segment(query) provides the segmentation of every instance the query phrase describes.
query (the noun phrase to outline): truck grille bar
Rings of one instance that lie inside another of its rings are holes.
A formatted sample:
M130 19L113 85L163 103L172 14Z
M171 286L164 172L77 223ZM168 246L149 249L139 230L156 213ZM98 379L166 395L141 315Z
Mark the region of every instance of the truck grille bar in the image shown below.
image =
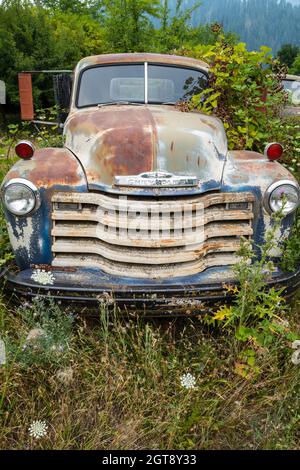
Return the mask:
M214 266L232 265L237 261L236 252L239 248L241 235L248 238L253 234L252 225L254 196L251 192L229 193L210 193L187 198L148 198L144 200L137 197L119 198L113 194L57 192L52 196L52 237L53 267L97 267L110 274L125 277L150 278L160 278L192 275Z

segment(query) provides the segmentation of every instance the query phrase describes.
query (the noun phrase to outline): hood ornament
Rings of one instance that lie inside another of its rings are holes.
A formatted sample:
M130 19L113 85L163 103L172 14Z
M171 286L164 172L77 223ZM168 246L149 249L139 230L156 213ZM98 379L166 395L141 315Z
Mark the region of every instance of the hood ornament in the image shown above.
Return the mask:
M147 187L158 188L181 187L193 187L198 185L199 179L195 176L185 176L175 175L171 173L164 171L154 171L142 173L138 175L119 176L115 176L114 184L118 186L135 187Z

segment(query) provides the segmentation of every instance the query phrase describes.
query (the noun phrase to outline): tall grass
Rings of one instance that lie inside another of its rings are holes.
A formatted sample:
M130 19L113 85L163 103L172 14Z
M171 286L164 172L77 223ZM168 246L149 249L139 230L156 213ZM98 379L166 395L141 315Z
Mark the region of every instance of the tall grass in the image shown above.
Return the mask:
M198 320L176 320L137 321L120 315L117 309L109 315L105 305L99 306L99 320L91 322L61 311L56 305L38 302L10 312L2 302L1 307L1 336L7 346L7 363L0 367L0 447L12 449L36 448L41 449L213 449L239 448L244 449L282 449L299 447L299 421L300 417L299 380L300 368L290 362L291 352L282 348L261 350L257 362L260 372L246 379L236 373L236 364L239 359L239 347L232 337L218 330L204 331ZM35 420L44 420L48 426L47 435L39 440L29 436L28 427ZM187 391L180 383L181 375L189 371L196 378L196 388ZM26 337L33 328L42 329L46 335L26 344ZM64 338L64 349L52 348ZM295 311L294 321L299 321Z

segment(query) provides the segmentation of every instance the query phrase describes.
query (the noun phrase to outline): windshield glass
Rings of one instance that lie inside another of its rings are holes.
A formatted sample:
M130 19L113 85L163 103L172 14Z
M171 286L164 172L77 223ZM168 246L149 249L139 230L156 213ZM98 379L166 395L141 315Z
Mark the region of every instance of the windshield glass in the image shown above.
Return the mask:
M77 101L77 107L91 106L113 102L152 103L176 103L179 101L186 101L191 98L194 94L199 94L206 87L207 77L203 72L192 69L160 65L155 65L149 64L147 67L147 89L145 86L145 64L135 64L131 65L123 64L122 65L100 66L90 68L83 71L81 76Z

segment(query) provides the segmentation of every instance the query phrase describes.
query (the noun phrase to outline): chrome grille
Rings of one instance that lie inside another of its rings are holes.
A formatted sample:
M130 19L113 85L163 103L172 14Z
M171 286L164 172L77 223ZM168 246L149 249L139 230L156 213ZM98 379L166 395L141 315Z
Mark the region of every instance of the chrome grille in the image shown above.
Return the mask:
M213 266L233 265L236 261L236 252L240 245L240 236L249 237L253 234L252 227L253 212L252 207L254 195L248 192L234 193L209 193L188 198L176 198L144 199L131 197L126 200L113 195L94 193L80 193L56 192L52 199L53 208L52 213L53 265L60 267L97 267L110 274L143 278L175 277L195 274Z

